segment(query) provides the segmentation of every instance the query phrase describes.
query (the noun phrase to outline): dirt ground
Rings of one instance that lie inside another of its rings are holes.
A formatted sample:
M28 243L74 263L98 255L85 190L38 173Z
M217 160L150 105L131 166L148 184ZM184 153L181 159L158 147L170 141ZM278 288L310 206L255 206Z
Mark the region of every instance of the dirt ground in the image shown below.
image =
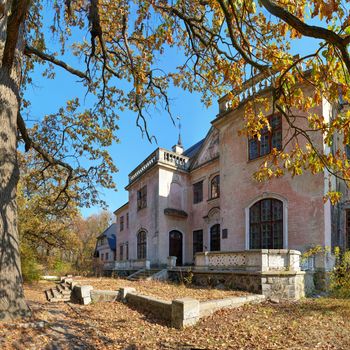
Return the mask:
M211 316L201 319L196 326L181 330L170 328L165 323L151 315L141 313L120 302L106 303L98 303L85 306L69 303L47 303L43 291L54 284L47 282L41 282L31 286L25 286L25 293L33 314L32 320L0 323L0 350L15 349L32 350L49 349L123 349L127 350L152 349L298 349L350 349L350 301L334 299L306 299L302 301L274 304L268 303L246 306L236 309L220 311ZM122 283L122 280L87 280L100 289L108 289L109 284ZM158 284L156 289L158 294L169 293L176 286ZM133 286L139 290L147 287L146 282L135 282ZM231 293L227 291L211 291L212 293ZM178 287L180 297L184 287ZM174 289L171 293L178 294Z

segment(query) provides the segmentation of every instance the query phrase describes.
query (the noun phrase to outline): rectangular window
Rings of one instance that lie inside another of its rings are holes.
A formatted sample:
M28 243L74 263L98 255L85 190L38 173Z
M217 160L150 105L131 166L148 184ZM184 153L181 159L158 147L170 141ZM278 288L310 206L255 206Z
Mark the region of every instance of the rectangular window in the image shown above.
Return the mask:
M129 260L129 250L128 243L127 241L125 247L126 247L125 251L126 249L126 260Z
M201 181L194 184L193 185L193 203L195 204L201 202L202 202L203 198L203 181Z
M124 216L121 216L120 219L120 231L123 231L124 227Z
M126 216L126 227L128 230L129 226L129 213L127 213Z
M101 257L101 261L105 260L104 259L104 254L102 252Z
M123 260L123 245L120 245L120 249L119 260Z
M144 208L147 207L147 186L143 186L138 192L137 190L137 209L139 210Z
M109 252L105 253L105 260L108 261L109 257L109 253L107 253Z
M249 161L265 155L269 154L273 148L280 150L282 149L282 120L280 115L276 114L271 116L268 118L270 126L270 130L266 127L260 131L260 141L256 136L248 141L248 149Z
M198 252L202 252L203 250L203 230L195 230L197 231L193 231L193 256Z

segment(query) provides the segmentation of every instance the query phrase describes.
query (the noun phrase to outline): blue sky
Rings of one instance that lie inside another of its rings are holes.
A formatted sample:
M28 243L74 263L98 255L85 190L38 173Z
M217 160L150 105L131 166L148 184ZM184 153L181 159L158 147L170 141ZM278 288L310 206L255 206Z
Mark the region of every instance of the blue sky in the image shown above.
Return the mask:
M168 114L159 107L159 111L153 114L147 119L149 132L157 138L158 144L150 143L146 137L142 137L141 131L136 125L136 114L129 111L122 112L118 123L120 130L116 133L121 142L114 145L109 149L115 163L119 170L114 176L114 180L117 185L117 191L101 189L101 196L108 204L109 210L113 211L128 200L128 195L124 188L128 182L128 174L158 146L170 149L178 140L178 128L174 126ZM81 84L73 77L60 68L56 68L56 77L52 81L41 77L41 68L37 67L33 76L34 85L29 87L26 93L26 98L30 100L29 116L30 120L39 120L46 114L54 113L67 100L77 95L84 96L85 91ZM174 117L180 116L182 127L182 140L185 148L189 147L205 136L210 126L210 121L214 119L218 111L218 106L216 102L207 110L200 101L200 96L196 94L191 94L180 89L171 88L170 95L172 112ZM84 217L102 210L99 206L88 208L82 208L81 211ZM166 57L176 63L177 58L175 53L172 57Z
M142 138L142 134L135 124L137 114L127 111L120 113L120 119L118 124L120 128L117 135L121 142L110 147L110 152L119 171L113 178L117 186L117 191L101 189L101 196L108 204L109 210L113 211L128 200L128 195L124 188L128 182L128 174L152 152L157 146L169 149L177 142L178 131L165 111L159 108L159 112L152 115L147 119L149 132L157 138L158 144L150 143L146 137ZM53 81L41 77L41 68L36 68L33 78L34 84L27 89L26 97L31 103L29 119L39 120L46 114L54 113L69 99L77 95L83 97L86 92L81 84L77 82L77 79L60 68L56 69L56 76ZM189 147L205 136L210 126L210 121L214 119L218 111L217 101L213 101L212 106L208 109L202 104L198 94L185 92L180 89L171 88L169 92L173 117L181 116L182 138L185 149ZM317 42L303 39L294 43L292 47L292 53L306 54L316 47ZM169 66L176 66L181 55L178 51L171 51L163 59ZM89 208L81 208L84 217L102 210L97 206ZM85 101L89 104L89 98Z

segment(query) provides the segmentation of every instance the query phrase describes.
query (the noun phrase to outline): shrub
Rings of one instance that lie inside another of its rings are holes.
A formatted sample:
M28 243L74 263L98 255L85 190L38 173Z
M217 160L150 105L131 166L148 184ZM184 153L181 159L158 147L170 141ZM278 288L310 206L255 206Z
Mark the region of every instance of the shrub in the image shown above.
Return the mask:
M334 269L331 274L330 287L332 294L337 297L346 298L350 298L350 252L349 250L342 253L336 248L334 253L336 257L336 264Z
M55 274L60 275L65 275L71 273L72 273L72 267L71 263L61 260L57 259L54 263L53 269Z
M27 247L23 246L21 246L21 262L22 276L24 281L27 282L31 283L39 280L41 275L41 270L36 258L31 249Z

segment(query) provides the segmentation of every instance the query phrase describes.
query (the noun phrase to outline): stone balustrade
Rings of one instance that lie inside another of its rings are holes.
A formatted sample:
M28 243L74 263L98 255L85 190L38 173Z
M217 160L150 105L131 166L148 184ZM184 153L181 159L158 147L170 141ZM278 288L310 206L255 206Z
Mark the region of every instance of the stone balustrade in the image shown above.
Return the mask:
M180 154L161 148L159 148L149 156L136 168L129 174L129 183L131 183L155 165L158 164L162 164L170 166L177 168L175 169L187 170L189 158Z
M138 269L149 269L150 267L150 261L145 259L139 259L137 260L115 261L107 263L104 264L104 270L119 270Z
M267 90L273 86L273 81L278 77L279 72L275 72L277 73L271 75L267 77L262 74L260 74L250 79L245 83L243 84L242 89L238 93L234 94L234 98L238 100L238 104L242 103L257 94ZM232 109L232 101L227 94L219 100L219 114L224 113Z
M226 252L208 252L196 253L195 260L195 267L201 269L229 269L249 271L257 271L261 272L272 271L300 271L300 252L295 250L277 249L262 249L260 250L230 251Z

